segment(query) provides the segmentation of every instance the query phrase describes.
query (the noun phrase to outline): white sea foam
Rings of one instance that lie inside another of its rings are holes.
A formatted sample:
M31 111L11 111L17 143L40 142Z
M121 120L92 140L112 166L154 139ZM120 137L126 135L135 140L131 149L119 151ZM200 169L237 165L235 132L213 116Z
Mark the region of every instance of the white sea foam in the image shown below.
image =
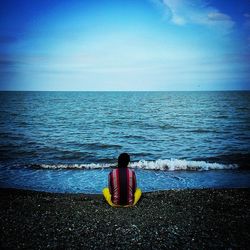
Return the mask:
M215 163L211 163L204 161L194 161L175 159L167 159L163 160L159 159L155 161L148 161L142 160L135 162L130 163L130 167L136 169L154 170L177 171L183 170L188 171L201 171L216 170L237 169L239 166L236 164L227 164ZM90 164L50 164L52 165L46 164L36 165L36 167L47 169L104 169L116 166L113 164L98 164L92 163Z
M182 170L201 171L213 170L232 169L237 169L239 165L235 164L227 164L211 163L204 161L192 161L176 159L168 159L164 160L158 159L160 160L152 161L146 161L142 160L138 162L132 163L131 162L131 167L134 168L146 169L151 170L162 170L175 171Z
M36 167L46 169L98 169L109 168L113 165L111 164L99 164L92 163L88 164L46 164L36 165Z

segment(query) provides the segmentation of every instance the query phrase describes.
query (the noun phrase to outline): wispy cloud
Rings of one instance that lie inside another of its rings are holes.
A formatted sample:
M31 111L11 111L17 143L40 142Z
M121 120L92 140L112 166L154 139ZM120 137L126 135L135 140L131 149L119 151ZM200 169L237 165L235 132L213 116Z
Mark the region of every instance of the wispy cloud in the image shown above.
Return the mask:
M247 50L250 51L250 13L245 13L244 16L245 20L244 22L244 26L246 33L247 39L246 37L247 41Z
M227 33L231 32L235 24L231 17L228 15L219 11L218 9L208 4L207 1L201 0L194 1L192 0L151 0L155 5L163 11L164 19L173 24L181 26L192 24L205 26L220 32Z
M18 64L19 62L16 58L7 54L0 53L0 72L3 72L12 68Z

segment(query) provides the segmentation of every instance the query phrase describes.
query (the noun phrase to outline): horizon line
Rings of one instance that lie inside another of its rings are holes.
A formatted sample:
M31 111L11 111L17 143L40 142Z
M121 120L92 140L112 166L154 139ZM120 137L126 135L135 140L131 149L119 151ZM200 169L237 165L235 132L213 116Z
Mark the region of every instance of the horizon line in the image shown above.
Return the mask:
M227 90L223 89L225 90L0 90L0 92L249 92L250 90L250 89L246 89L242 90L236 89Z

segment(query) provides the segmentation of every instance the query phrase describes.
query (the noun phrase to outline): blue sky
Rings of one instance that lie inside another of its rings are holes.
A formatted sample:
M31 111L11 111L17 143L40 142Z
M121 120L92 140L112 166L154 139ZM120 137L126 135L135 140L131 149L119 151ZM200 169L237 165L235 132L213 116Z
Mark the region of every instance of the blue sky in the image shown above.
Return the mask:
M68 1L56 0L9 0L0 2L0 90L134 90L250 90L250 2L246 0L213 0L209 1L201 0L94 0L72 0Z

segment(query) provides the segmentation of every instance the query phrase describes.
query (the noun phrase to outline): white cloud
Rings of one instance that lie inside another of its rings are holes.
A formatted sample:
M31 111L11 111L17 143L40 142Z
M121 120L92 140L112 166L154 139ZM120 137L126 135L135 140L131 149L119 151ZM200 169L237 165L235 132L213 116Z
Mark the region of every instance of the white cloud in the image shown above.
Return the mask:
M245 23L244 24L245 28L250 30L250 14L249 13L245 13L244 15L245 19Z
M246 48L249 54L250 48L250 13L245 13L244 16L245 18L244 25L246 36Z
M210 12L212 13L208 13L208 19L212 21L230 21L231 19L228 15L218 12Z
M186 19L181 17L182 16L174 15L171 20L172 20L172 22L178 25L185 25L187 23Z
M181 26L191 24L201 25L212 29L225 34L230 32L234 26L234 22L230 16L226 14L221 12L214 7L209 5L206 1L202 0L195 0L197 1L189 0L153 0L152 2L164 10L164 19L176 25Z

